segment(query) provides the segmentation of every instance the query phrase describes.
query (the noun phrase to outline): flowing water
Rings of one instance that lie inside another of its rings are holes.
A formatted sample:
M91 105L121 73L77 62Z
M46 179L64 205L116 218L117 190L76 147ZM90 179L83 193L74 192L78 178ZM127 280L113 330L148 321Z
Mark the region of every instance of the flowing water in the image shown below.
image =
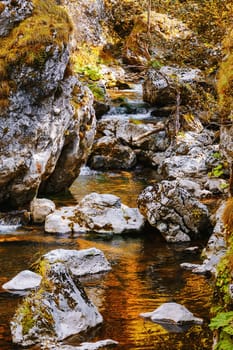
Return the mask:
M148 228L139 234L122 236L80 235L74 236L45 234L42 227L32 226L19 229L15 231L0 234L0 286L22 270L30 268L31 264L41 255L55 248L80 249L95 247L102 250L112 265L112 270L100 276L82 279L83 284L89 296L98 307L104 319L103 324L89 334L70 338L67 343L76 345L81 341L94 341L109 338L119 342L118 350L210 350L212 343L212 335L208 327L212 289L210 283L205 277L180 269L180 263L185 262L200 263L200 251L195 253L184 250L192 244L168 244L153 230ZM155 173L151 170L138 171L131 172L112 172L108 173L88 172L82 174L74 183L71 188L71 197L56 198L57 205L73 204L89 192L110 193L120 196L122 202L132 207L136 207L136 199L141 190L156 179ZM204 319L204 325L192 326L184 332L178 328L166 329L160 325L151 322L140 317L140 313L152 311L163 303L169 301L174 301L186 306L196 316ZM9 322L21 297L7 293L0 287L0 350L7 350L19 349L11 341ZM204 242L193 242L192 245L197 245L202 249Z

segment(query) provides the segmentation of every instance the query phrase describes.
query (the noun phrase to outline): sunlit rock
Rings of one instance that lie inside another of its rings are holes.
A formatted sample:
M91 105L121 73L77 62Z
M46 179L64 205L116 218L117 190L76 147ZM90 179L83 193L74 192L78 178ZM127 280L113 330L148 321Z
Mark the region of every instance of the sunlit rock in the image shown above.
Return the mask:
M207 244L202 253L203 259L203 263L198 267L191 271L195 273L204 274L208 273L211 274L216 275L217 271L217 266L222 258L226 252L227 248L225 237L225 229L222 217L226 205L226 201L223 201L216 212L214 216L214 220L215 224L213 231L207 243Z
M43 256L42 259L52 264L59 262L63 263L67 268L67 269L71 271L73 276L78 276L78 277L90 274L94 274L103 272L111 270L111 266L105 257L103 252L101 250L94 248L90 248L88 249L77 250L73 250L59 249L53 250Z
M68 188L79 174L80 168L85 162L94 138L95 128L95 116L93 106L93 97L89 89L81 84L70 66L70 60L72 33L73 26L69 17L64 8L53 2L48 3L41 0L33 2L34 8L32 12L32 1L15 1L14 4L5 0L5 8L1 14L0 28L6 24L6 30L12 29L8 34L4 32L5 37L0 39L1 62L1 74L0 81L2 98L0 108L1 123L0 128L1 149L0 160L0 204L15 208L29 203L36 195L59 192ZM40 22L43 21L43 33L40 32L41 28ZM14 51L10 45L14 41ZM16 26L13 31L12 26Z
M170 324L184 325L187 324L199 324L199 325L203 323L203 319L195 317L189 310L182 305L172 302L168 303L165 303L152 312L146 312L139 315L145 318L150 318L152 322L165 324L167 323Z
M151 52L155 60L169 59L171 56L171 46L174 46L174 42L184 45L191 41L193 34L184 23L165 14L159 13L152 11L151 14L150 37L148 39L147 26L147 14L145 13L135 18L134 26L124 45L123 54L124 60L131 65L141 66L145 66L151 58Z
M46 216L55 211L55 203L52 201L48 199L42 198L34 198L30 204L30 207L31 217L34 223L43 223L45 220Z
M2 285L2 288L13 292L29 290L29 289L33 289L39 287L40 284L42 279L40 275L31 271L27 270L25 270L16 275L15 277L8 282Z
M74 334L84 331L101 323L103 319L97 309L88 298L83 288L77 280L74 282L63 263L56 263L48 266L43 265L43 273L41 286L38 290L26 297L18 308L11 322L11 330L13 343L24 346L28 346L37 343L41 343L47 339L52 339L56 341L62 340Z
M10 0L2 0L1 5L5 8L1 8L0 27L0 36L6 36L13 27L19 22L25 19L26 18L32 13L33 9L33 2L31 1L19 0L15 0L13 4Z
M164 181L148 187L142 191L138 198L138 206L141 212L147 219L151 226L155 227L163 236L168 242L186 242L196 238L201 235L208 235L210 228L209 214L206 206L200 202L186 190L181 187L178 181Z
M121 203L120 198L114 195L106 194L91 193L83 198L77 206L73 207L64 207L47 216L45 223L45 231L49 233L54 233L58 232L62 233L87 232L108 233L121 234L125 232L135 232L139 231L144 227L145 221L144 217L142 216L137 208L131 208Z
M208 173L218 164L219 164L219 160L215 156L219 151L218 145L214 144L214 136L213 132L209 131L204 131L200 133L188 132L182 132L176 136L176 142L172 154L168 149L166 156L164 154L164 158L158 166L158 171L163 177L167 177L171 179L182 178L191 178L193 179L203 177L207 177Z

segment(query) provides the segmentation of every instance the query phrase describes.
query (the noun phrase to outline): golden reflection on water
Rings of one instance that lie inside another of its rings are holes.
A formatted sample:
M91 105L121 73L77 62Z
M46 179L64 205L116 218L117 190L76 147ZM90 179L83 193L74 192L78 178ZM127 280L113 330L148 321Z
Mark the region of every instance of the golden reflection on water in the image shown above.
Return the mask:
M207 326L209 305L211 297L211 287L203 276L194 275L188 271L183 271L180 267L180 262L198 262L198 256L192 253L184 253L185 246L168 244L153 232L143 232L139 235L106 237L95 235L77 235L73 237L62 235L46 235L41 227L29 227L10 234L0 235L0 282L4 283L22 270L30 268L31 264L41 255L55 248L74 249L83 249L95 247L103 251L112 266L112 270L107 273L82 279L82 283L91 299L98 307L104 319L104 324L88 337L81 341L95 341L110 338L119 342L117 349L126 350L211 350L211 334ZM108 174L94 174L90 177L82 176L76 180L71 188L71 192L77 201L89 192L110 193L120 196L122 202L131 206L136 206L136 200L138 195L148 182L146 173L137 179L134 174L124 172ZM193 326L185 333L170 333L162 326L151 322L140 317L140 313L152 311L163 303L172 300L184 305L198 317L204 318L205 322L203 327ZM0 350L15 350L15 346L10 343L9 321L13 314L18 301L18 297L13 297L0 289ZM73 337L68 343L78 346L79 337Z
M177 258L175 251L157 239L157 247L150 245L152 251L148 252L148 247L144 250L142 238L129 239L125 240L120 238L110 244L109 242L96 242L95 246L105 252L113 267L112 271L103 276L97 284L102 292L97 295L91 291L96 286L86 280L85 284L87 292L99 307L107 325L100 331L102 338L111 338L120 342L122 349L166 349L173 350L210 349L210 340L206 340L209 331L199 326L194 326L186 333L170 333L160 325L151 322L140 317L140 313L154 310L163 303L172 300L182 304L199 317L208 318L207 308L210 302L211 289L204 277L191 274L190 272L182 271L176 261L181 259L181 253ZM83 249L91 246L91 241L78 239L79 246ZM162 260L162 253L158 254L161 248L164 252L164 256L168 258L168 264ZM194 337L200 337L194 345L193 341Z
M121 202L129 206L133 207L137 207L137 198L140 192L147 186L146 181L147 177L137 179L133 173L122 171L123 172L107 173L99 173L93 174L89 176L79 176L69 189L77 201L81 200L87 193L95 192L103 194L103 193L112 194L121 197Z

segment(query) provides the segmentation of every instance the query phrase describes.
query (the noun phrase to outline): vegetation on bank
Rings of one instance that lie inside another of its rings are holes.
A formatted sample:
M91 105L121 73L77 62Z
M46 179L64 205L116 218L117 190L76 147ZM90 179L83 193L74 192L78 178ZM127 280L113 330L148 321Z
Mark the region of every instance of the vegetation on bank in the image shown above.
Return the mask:
M232 123L233 117L233 26L226 36L223 42L223 48L224 58L220 66L220 69L218 74L217 85L218 94L219 98L219 102L221 110L221 114L223 123L227 121L228 123Z
M226 253L220 262L217 268L217 277L215 283L214 295L212 311L213 315L210 325L211 330L214 332L216 343L214 350L229 350L233 349L233 199L231 196L227 201L222 218L223 220L225 231L225 238L227 243L228 249Z
M7 107L9 103L8 99L11 93L11 91L15 89L15 84L10 78L12 72L19 66L31 66L35 68L41 68L52 53L56 47L61 48L68 43L71 32L73 28L71 21L66 11L63 7L56 5L55 0L49 0L45 1L41 0L32 0L33 6L32 14L13 28L7 36L0 38L0 110L1 110Z

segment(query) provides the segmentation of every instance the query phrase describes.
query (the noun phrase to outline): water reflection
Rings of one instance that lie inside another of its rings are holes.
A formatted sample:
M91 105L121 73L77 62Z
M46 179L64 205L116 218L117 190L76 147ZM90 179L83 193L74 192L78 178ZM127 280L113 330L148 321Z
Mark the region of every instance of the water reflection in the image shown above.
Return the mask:
M98 235L79 235L72 237L61 235L46 235L40 226L23 228L15 232L0 235L0 281L1 285L23 269L28 269L37 257L55 248L80 249L95 247L102 250L112 265L112 271L95 277L82 279L85 288L90 297L98 307L104 319L104 323L88 336L83 335L74 337L66 342L77 345L79 341L95 341L110 338L119 342L119 350L207 350L211 349L211 334L207 326L209 317L208 312L210 304L211 290L207 280L202 276L194 275L190 272L181 270L180 262L199 262L198 254L184 252L187 245L175 245L167 244L159 235L152 231L146 230L139 235L131 236L119 236L109 237ZM120 196L123 203L134 206L139 192L150 182L155 181L155 177L145 171L143 175L139 173L131 174L126 172L106 174L95 173L90 176L83 175L78 178L70 189L75 201L80 200L84 195L91 192L110 193ZM173 301L183 304L196 316L204 319L204 326L193 326L185 333L170 332L162 326L151 322L140 317L140 313L152 311L163 303ZM18 348L11 343L9 327L9 322L20 299L0 289L0 350L14 350Z

